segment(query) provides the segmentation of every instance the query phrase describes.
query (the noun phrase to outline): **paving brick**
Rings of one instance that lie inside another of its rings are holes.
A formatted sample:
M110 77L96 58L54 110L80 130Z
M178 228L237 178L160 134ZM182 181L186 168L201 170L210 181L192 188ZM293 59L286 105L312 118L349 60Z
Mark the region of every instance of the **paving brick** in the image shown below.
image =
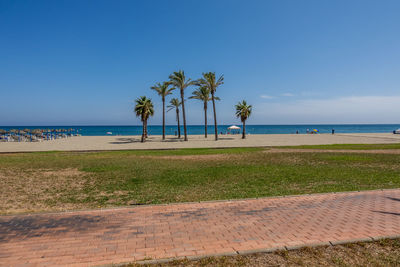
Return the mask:
M147 259L164 259L176 257L194 258L209 255L231 255L270 251L276 249L294 249L304 246L339 244L351 241L378 240L384 237L400 236L400 189L371 191L331 194L321 194L285 197L251 199L235 201L223 201L152 206L60 213L7 216L0 216L0 266L87 266L105 264L114 264Z

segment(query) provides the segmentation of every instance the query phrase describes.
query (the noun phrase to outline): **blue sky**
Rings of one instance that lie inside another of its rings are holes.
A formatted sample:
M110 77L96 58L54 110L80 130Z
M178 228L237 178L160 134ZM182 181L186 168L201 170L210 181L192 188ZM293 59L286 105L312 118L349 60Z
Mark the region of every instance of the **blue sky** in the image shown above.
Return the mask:
M156 113L150 124L161 124L161 99L149 89L154 83L166 80L171 72L182 68L190 78L199 78L202 72L214 71L225 76L225 84L218 88L217 94L222 100L216 105L220 123L229 124L238 122L234 115L234 104L243 99L254 105L254 111L249 124L342 123L400 123L399 109L400 97L400 1L337 0L333 1L262 0L258 1L206 0L92 1L0 1L0 125L127 125L140 123L133 115L133 100L145 94L155 101ZM203 122L202 104L193 100L187 100L188 124L199 124ZM167 124L175 124L174 113L167 115ZM186 95L190 95L193 88L188 88Z

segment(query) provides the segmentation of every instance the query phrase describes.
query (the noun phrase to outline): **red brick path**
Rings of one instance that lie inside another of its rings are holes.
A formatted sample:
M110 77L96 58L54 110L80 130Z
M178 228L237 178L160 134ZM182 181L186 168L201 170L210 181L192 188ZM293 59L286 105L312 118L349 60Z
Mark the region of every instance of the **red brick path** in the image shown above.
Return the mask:
M154 259L187 256L197 256L220 253L238 253L249 250L314 244L324 242L393 235L400 235L400 189L393 190L332 194L310 195L280 198L267 198L251 200L165 205L63 213L7 216L0 217L0 266L48 266L73 265L82 266L126 262L147 259Z

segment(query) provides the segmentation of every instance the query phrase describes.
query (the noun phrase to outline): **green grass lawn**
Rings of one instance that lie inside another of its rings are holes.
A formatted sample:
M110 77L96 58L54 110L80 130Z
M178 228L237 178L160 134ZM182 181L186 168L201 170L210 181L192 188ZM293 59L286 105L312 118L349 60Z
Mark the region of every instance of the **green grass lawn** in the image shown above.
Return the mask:
M232 148L230 149L199 149L95 152L47 152L12 154L0 154L0 210L1 214L46 210L57 210L140 204L148 204L244 198L324 192L362 190L384 188L400 188L400 155L381 154L333 153L305 153L301 152L291 153L267 153L261 148Z
M320 145L310 145L292 146L278 147L280 148L284 148L303 149L316 149L337 150L371 150L392 149L400 149L400 143L391 143L389 144L342 144Z

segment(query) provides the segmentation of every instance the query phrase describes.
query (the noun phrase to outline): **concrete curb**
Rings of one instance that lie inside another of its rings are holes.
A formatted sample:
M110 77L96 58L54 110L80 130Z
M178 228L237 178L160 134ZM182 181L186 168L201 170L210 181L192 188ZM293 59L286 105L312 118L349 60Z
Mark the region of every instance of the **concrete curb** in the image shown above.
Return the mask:
M281 250L285 250L285 247L274 247L272 248L259 249L247 250L241 250L237 251L237 254L242 255L247 255L259 253L270 253Z
M385 236L372 237L370 238L374 241L377 241L385 239L400 239L400 234L397 235Z
M192 261L199 260L205 258L212 257L235 256L242 255L242 256L261 253L272 253L278 251L289 251L296 250L304 248L308 248L327 247L348 244L363 242L373 242L386 239L400 239L400 234L396 234L398 235L382 236L361 238L323 242L292 246L276 247L260 249L246 250L238 250L238 251L222 253L193 256L181 257L162 259L148 260L144 260L133 262L129 262L114 264L99 265L96 267L116 267L123 266L128 264L135 263L140 265L149 264L158 264L167 263L176 260L184 260L186 259Z
M292 250L297 250L305 247L309 247L313 248L320 247L329 246L333 245L329 242L321 242L319 243L313 243L306 245L299 245L289 246L285 246L285 249L289 251Z
M369 237L365 238L361 238L345 240L341 240L329 241L329 243L333 246L346 244L350 243L367 242L372 242L374 241L373 238Z

